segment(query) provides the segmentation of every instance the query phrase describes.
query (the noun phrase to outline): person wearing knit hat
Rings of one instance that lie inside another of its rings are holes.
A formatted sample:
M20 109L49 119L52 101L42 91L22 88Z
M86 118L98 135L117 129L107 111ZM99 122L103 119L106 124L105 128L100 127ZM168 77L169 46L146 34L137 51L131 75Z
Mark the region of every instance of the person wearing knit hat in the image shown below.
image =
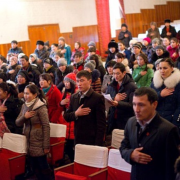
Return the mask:
M57 63L57 65L58 67L63 66L67 66L67 62L65 58L60 58Z
M124 44L127 49L129 47L129 43L132 38L132 34L131 33L128 29L128 26L126 24L122 24L121 27L121 31L118 36L118 40L122 41Z
M55 82L55 74L56 70L54 66L53 65L53 60L50 58L48 58L44 60L43 63L44 70L42 71L45 73L47 73L51 75L53 82L54 84Z
M71 63L71 50L70 46L65 43L65 38L64 37L60 37L58 41L58 45L60 46L58 46L62 54L63 53L64 54L64 58L66 59L68 65L72 64Z
M151 47L150 45L151 41L152 40L148 37L147 37L143 39L142 44L142 52L146 54L147 49Z
M94 71L95 67L93 63L91 62L87 62L84 66L84 70L88 70L90 72Z
M25 54L23 53L19 53L18 56L18 62L21 57L25 56Z
M143 39L143 45L146 46L151 43L151 39L148 37L147 37ZM144 41L148 42L146 43L146 45ZM148 43L148 44L147 45L147 43Z
M88 44L89 49L91 47L95 47L96 49L96 45L94 41L90 41Z
M74 73L70 73L68 74L64 77L64 81L66 81L70 82L75 85L76 83L76 74Z
M108 55L108 56L106 60L105 67L106 68L108 62L114 59L115 59L115 55L118 51L118 44L114 41L116 40L111 40L108 44L108 50L109 48Z
M165 26L162 30L161 37L164 38L166 37L170 39L174 37L176 37L176 31L174 27L170 25L170 21L171 23L170 19L167 19L163 22L165 22Z
M19 78L23 78L21 77L25 78L26 82L28 82L29 84L30 80L29 76L27 72L28 71L20 70L17 75L17 79L19 75L20 76L22 76Z

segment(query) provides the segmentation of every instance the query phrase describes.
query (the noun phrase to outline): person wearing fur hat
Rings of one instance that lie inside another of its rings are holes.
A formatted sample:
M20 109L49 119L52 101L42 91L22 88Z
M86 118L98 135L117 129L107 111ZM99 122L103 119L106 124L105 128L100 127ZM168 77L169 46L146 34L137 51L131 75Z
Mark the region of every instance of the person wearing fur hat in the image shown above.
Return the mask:
M12 56L11 58L10 56L9 65L6 75L7 73L7 79L12 81L15 82L16 76L19 71L21 68L21 66L17 64L18 60L16 56Z
M113 66L117 63L115 61L111 61L109 62L108 62L106 70L107 73L104 75L103 81L101 89L102 92L105 93L109 84L112 82L113 78Z
M157 23L155 22L151 22L150 24L150 28L148 30L147 37L151 39L152 41L154 38L158 38L159 40L160 36L159 29L157 27Z
M74 58L73 58L75 53L78 51L80 51L82 55L82 59L84 60L84 54L85 48L81 47L81 43L78 41L76 43L75 41L74 48L76 48L72 51L71 60L72 62Z
M122 41L124 44L127 49L129 47L129 43L132 38L131 32L127 30L129 29L128 28L126 24L122 24L121 27L121 32L119 33L118 40Z
M43 69L39 63L38 64L38 59L36 55L37 54L32 53L31 55L30 53L29 60L30 64L38 68L39 72L42 73L43 73Z
M55 82L55 75L56 69L53 65L53 60L50 58L48 58L44 60L43 63L43 68L44 66L43 72L46 73L50 74L52 78L54 84Z
M152 55L150 63L152 63L154 65L157 59L163 58L167 58L170 57L169 52L164 49L163 46L160 45L155 48L156 52Z
M167 19L164 21L165 25L165 26L162 30L161 37L164 38L166 37L170 39L173 37L176 37L176 31L174 27L170 25L171 20Z
M134 70L132 76L134 80L135 81L138 88L143 87L150 87L152 80L152 79L154 75L153 66L152 64L148 64L148 62L147 55L143 54L139 54L137 58L138 65L134 65Z
M62 99L62 95L61 93L56 86L56 85L53 84L52 78L49 74L45 73L44 73L40 75L40 79L39 83L41 88L44 93L47 100L48 109L49 121L53 123L61 124L62 120L63 122L62 111L63 110L62 107L60 105L60 103Z
M147 50L150 46L151 42L151 39L149 37L145 37L147 38L144 38L142 44L143 44L142 48L142 52L146 54Z
M115 59L115 54L119 51L118 48L118 44L113 40L111 40L108 45L108 49L109 51L108 52L108 56L106 60L105 67L106 68L108 62L114 59Z
M74 70L75 75L76 74L80 71L84 69L84 62L82 58L82 53L79 51L77 51L74 55L73 59L74 58L73 62Z
M64 112L68 111L70 105L70 101L71 95L72 95L78 91L76 84L76 75L74 73L70 73L66 75L64 79L65 91L64 89L62 100L60 103L60 104L63 108L63 110ZM65 120L61 123L64 124L67 126L66 135L66 139L65 152L69 157L70 161L73 162L74 160L74 121L70 122L68 122L64 119Z
M27 72L27 71L22 70L20 71L19 71L16 77L17 83L16 88L17 86L18 94L18 98L20 98L23 102L24 100L24 91L25 87L29 84L30 80L29 76Z
M39 39L36 43L36 48L34 52L36 55L38 59L38 63L43 67L43 60L49 57L49 53L44 46L44 42L40 40Z
M62 92L62 90L64 86L63 80L65 76L69 73L73 72L74 68L74 67L70 65L68 66L67 67L67 62L65 58L60 58L57 63L58 69L56 70L55 77L55 84L60 91Z
M138 42L134 44L133 47L133 53L131 55L129 62L129 66L132 70L134 66L135 65L137 64L137 58L140 53L144 53L142 51L142 43Z
M159 66L159 70L154 73L153 83L151 85L152 88L157 92L158 96L158 105L156 109L159 114L164 118L175 125L180 129L180 81L180 73L179 69L175 68L174 69L174 64L171 58L164 58L160 61Z
M16 40L12 40L11 43L11 47L8 52L8 54L12 54L10 55L15 56L17 57L19 53L23 53L22 49L18 47L18 42Z
M92 74L92 81L91 86L93 90L97 93L100 93L101 95L101 86L100 73L99 71L95 69L95 64L91 63L93 62L89 62L84 65L84 70L86 70L90 73Z
M64 54L64 58L66 59L68 65L72 64L71 63L71 50L70 46L65 43L65 38L63 37L59 37L58 41L59 45L59 49L62 51L60 52Z
M147 49L146 53L148 57L148 62L151 62L152 55L154 54L156 50L155 49L159 44L160 46L160 39L156 38L155 37L152 41L152 46L149 46Z
M6 73L7 71L8 66L7 68L6 58L5 60L4 58L1 54L0 56L0 72L2 72Z

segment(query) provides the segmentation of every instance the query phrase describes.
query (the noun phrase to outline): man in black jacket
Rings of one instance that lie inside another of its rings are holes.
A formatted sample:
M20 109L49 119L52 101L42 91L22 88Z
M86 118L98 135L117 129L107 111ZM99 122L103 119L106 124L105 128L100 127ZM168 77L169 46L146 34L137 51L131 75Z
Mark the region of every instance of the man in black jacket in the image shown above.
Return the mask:
M132 165L131 176L131 180L171 180L175 179L174 166L175 161L179 154L178 150L178 146L180 143L180 139L177 127L170 123L166 120L159 116L156 109L158 102L158 97L156 92L152 89L148 87L141 87L135 91L133 98L133 108L135 113L135 117L130 118L127 123L124 134L124 138L121 144L120 150L122 158L126 161Z
M170 21L171 20L167 19L163 22L165 22L165 26L162 30L161 37L164 38L166 37L170 39L173 37L176 37L176 31L174 27L170 25Z
M11 41L11 48L8 52L8 54L10 54L17 57L19 53L23 53L22 49L18 47L18 42L16 40L12 40L14 41Z
M66 113L65 111L64 117L66 121L74 121L75 123L74 131L75 137L75 144L80 144L95 145L102 146L105 133L106 124L105 115L105 103L104 98L102 95L95 92L91 89L91 85L92 79L91 75L88 71L82 70L76 76L77 84L79 91L79 92L72 95L70 101L70 106Z

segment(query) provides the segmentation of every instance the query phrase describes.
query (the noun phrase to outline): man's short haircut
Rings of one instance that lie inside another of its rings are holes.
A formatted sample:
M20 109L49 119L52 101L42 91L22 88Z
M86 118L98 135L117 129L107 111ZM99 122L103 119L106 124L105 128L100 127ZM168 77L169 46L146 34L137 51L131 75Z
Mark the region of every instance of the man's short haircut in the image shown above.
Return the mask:
M78 78L84 77L88 79L88 80L92 79L92 77L91 73L85 70L82 70L78 72L76 76Z
M90 47L88 50L88 52L95 52L96 54L96 48L94 47Z
M113 71L114 69L118 69L123 73L125 70L126 72L126 69L124 65L125 64L120 63L116 63L113 67Z
M78 58L82 57L82 53L79 51L75 52L75 54L73 56L73 58L78 57L80 57Z
M21 59L23 58L27 61L29 61L29 57L26 55L23 56L19 58Z
M19 43L15 40L13 40L12 39L11 44L14 43L12 44L17 44Z
M134 93L135 98L136 97L140 97L146 95L147 95L148 99L148 100L151 104L156 101L158 101L158 96L155 90L149 87L142 87L138 89L137 88L135 92Z

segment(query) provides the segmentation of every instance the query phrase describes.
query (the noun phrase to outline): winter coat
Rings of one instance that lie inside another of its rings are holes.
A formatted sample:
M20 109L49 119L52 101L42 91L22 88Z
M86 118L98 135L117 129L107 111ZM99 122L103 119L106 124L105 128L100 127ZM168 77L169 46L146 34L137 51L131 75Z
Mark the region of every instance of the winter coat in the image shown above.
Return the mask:
M71 63L71 49L69 45L65 44L65 47L64 47L66 51L64 55L65 60L66 58L67 64L68 65L72 64Z
M136 65L134 66L134 70L132 76L134 80L135 81L138 88L143 87L150 87L152 80L152 79L154 75L153 66L152 64L149 64L141 66ZM147 67L147 72L143 77L140 73L141 71L145 71L146 69L146 65Z
M111 132L114 128L123 129L125 128L126 123L128 119L134 115L132 103L133 96L134 92L137 88L137 87L133 79L132 79L130 74L126 74L120 87L118 91L117 88L118 82L114 79L107 89L106 94L110 94L112 98L113 99L114 99L117 93L126 93L127 95L125 99L121 101L118 102L118 106L116 107L110 107L108 122L109 126L108 128L108 132ZM115 117L115 114L117 114L117 117Z
M103 96L102 95L95 92L94 92L91 87L88 92L86 94L82 101L80 100L80 96L81 96L79 92L72 95L70 101L70 106L68 110L64 113L64 116L65 120L69 122L74 121L75 125L74 130L75 140L75 144L79 144L94 145L102 146L105 133L106 126L105 109L105 101ZM88 115L83 116L75 117L75 112L83 102L83 106L84 108L88 107L92 110L91 111Z
M100 72L99 71L95 69L95 70L92 71L92 81L91 86L93 90L97 93L100 93L101 95L101 87Z
M84 63L82 59L80 62L76 63L73 64L74 68L74 70L76 70L78 72L82 70L84 70ZM76 73L75 72L75 74L76 74Z
M102 85L101 90L104 94L105 93L109 84L112 82L113 78L113 76L108 74L105 74L104 76Z
M80 52L82 53L82 58L84 61L84 54L85 48L81 47L79 49L75 49L72 51L71 60L72 62L74 58L73 57L75 53L79 51Z
M180 57L178 57L175 63L175 67L179 69L180 71Z
M18 47L17 47L13 49L11 49L13 48L9 49L8 54L11 53L16 54L23 53L22 49Z
M36 67L37 67L37 68L41 74L43 73L43 69L41 65L36 61L38 60L36 60L30 64L34 66Z
M48 73L51 77L53 81L54 84L55 82L55 78L56 68L53 66L52 66L48 69L44 69L44 71L43 69L44 73Z
M163 80L161 76L160 71L156 71L154 74L153 82L151 85L152 88L157 92L158 96L158 103L157 110L160 115L161 116L169 121L178 127L180 131L180 72L178 69L174 68L174 70L172 74L164 80ZM161 91L165 88L173 88L175 89L172 95L167 96L165 97L161 97Z
M129 42L132 38L131 32L127 30L124 32L122 31L119 33L118 40L122 41L124 43L125 47L129 47ZM127 37L123 36L126 34L130 35Z
M171 59L175 62L178 57L179 57L178 50L179 47L177 46L174 48L173 48L169 45L167 48L168 53L169 52ZM176 56L175 57L171 56L175 53L176 53Z
M23 104L21 111L19 115L16 120L16 125L19 126L23 126L24 124L24 135L26 136L27 140L28 151L28 155L36 157L45 155L44 153L44 149L49 149L50 147L50 128L47 109L45 102L42 102L38 97L35 102L29 107L26 106L26 104ZM24 118L25 114L28 111L34 111L36 112L34 116L28 119Z
M168 36L167 35L166 25L162 30L161 37L164 38L166 37L170 39L173 37L176 37L176 31L174 27L170 25L169 27L169 31L171 34L172 35Z
M135 54L131 54L131 56L129 62L129 66L132 70L134 66L134 60L135 62L136 58Z
M124 57L127 58L129 60L131 55L131 51L127 49L124 49L124 51L118 51L126 56Z
M40 50L35 49L34 53L36 54L37 58L41 59L42 61L47 58L49 58L49 53L50 55L49 50L48 52L44 46L43 49L39 51Z
M112 53L109 51L108 57L107 57L105 65L105 68L107 68L107 63L112 60L115 59L115 55L118 51L118 49L113 53Z
M17 64L16 64L12 66L8 69L7 74L7 79L12 81L15 82L16 77L18 73L21 68L21 66ZM10 70L14 70L14 73L10 74L9 72Z
M155 53L152 54L151 60L150 64L151 62L154 66L155 68L155 63L158 59L163 58L168 58L170 56L168 51L165 50L163 54L161 56L157 56L157 54Z
M99 56L100 56L100 51L96 49L96 50L95 54ZM88 52L87 52L84 58L86 60L87 59L89 55Z
M155 38L161 39L160 38L159 28L158 30L157 26L154 30L150 29L152 28L148 29L148 32L147 37L148 37L152 40ZM153 37L152 35L151 37L151 33L154 33Z
M30 82L34 82L39 88L39 77L40 73L37 67L34 66L29 64L29 66L25 69L26 68L21 68L20 71L23 70L27 71L28 74L30 79Z
M129 73L131 73L130 69L128 65L129 63L128 59L124 58L122 62L121 63L125 66L126 72L127 73L131 74Z
M148 57L148 62L151 62L152 55L155 53L156 53L155 47L154 49L152 46L149 46L147 49L146 53Z
M60 91L62 91L62 90L64 86L64 85L63 81L65 76L70 73L73 72L73 68L74 70L73 66L69 65L70 66L66 66L65 72L62 73L59 69L56 70L55 77L55 84Z
M48 110L49 120L50 122L60 124L61 122L62 117L63 119L62 114L62 110L63 110L61 106L60 107L60 103L62 99L62 95L61 93L56 86L57 85L51 85L51 87L47 93L46 95Z
M3 63L0 68L0 72L2 72L6 73L7 71L7 64L5 63Z
M21 108L23 103L20 99L13 97L15 96L10 96L6 101L4 106L8 107L7 108L7 109L4 113L5 121L9 129L12 133L16 133L21 134L22 132L22 127L17 127L15 123L15 121L21 110Z

